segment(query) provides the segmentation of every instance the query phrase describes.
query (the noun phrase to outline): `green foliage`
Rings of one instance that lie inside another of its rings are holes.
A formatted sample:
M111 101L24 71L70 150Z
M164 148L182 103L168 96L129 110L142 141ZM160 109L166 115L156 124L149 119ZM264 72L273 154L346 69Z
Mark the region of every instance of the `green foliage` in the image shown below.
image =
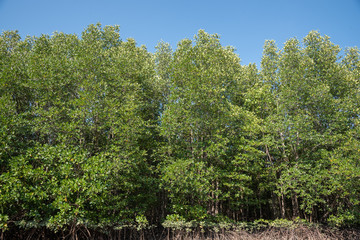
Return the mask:
M89 26L84 32L81 39L74 35L55 33L51 37L44 35L37 38L27 38L22 42L16 32L5 32L1 37L2 54L1 61L1 115L1 171L0 182L2 187L0 194L2 225L11 222L27 228L46 226L51 229L63 229L73 225L100 226L111 226L136 221L135 216L146 213L155 200L154 181L151 171L151 163L147 153L150 149L143 139L148 139L151 127L158 114L158 98L151 99L157 89L152 80L155 74L152 56L143 48L138 48L133 40L122 42L119 37L118 28L109 26L103 28L100 24ZM18 73L9 70L18 68Z
M0 228L3 232L15 226L27 229L45 227L55 232L83 227L89 229L136 229L142 233L156 224L175 230L208 229L212 231L243 229L254 231L267 227L292 228L308 222L322 222L338 227L359 225L360 207L359 195L360 103L360 54L358 48L348 48L342 57L340 47L331 43L330 38L313 31L302 40L289 39L280 50L273 41L265 41L261 69L252 64L243 67L233 48L221 46L219 36L200 30L193 40L187 39L180 41L174 53L167 43L159 42L153 55L143 46L138 47L134 39L121 40L118 26L102 26L98 24L88 26L80 36L60 33L22 39L16 31L8 31L0 34Z

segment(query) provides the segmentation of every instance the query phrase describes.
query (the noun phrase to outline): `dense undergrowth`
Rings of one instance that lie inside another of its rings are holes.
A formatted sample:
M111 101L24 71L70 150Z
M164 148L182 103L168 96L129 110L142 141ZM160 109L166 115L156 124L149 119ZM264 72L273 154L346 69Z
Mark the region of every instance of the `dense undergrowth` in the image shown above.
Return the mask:
M317 224L311 224L305 221L299 219L292 221L281 219L277 219L272 221L260 219L254 222L222 223L208 223L204 222L196 223L195 222L165 223L161 227L155 226L124 226L116 228L89 228L80 225L72 228L54 232L45 227L25 229L17 227L12 228L1 236L4 239L26 239L30 240L47 239L98 239L121 240L141 239L148 240L188 240L192 239L199 240L250 240L254 239L265 240L298 239L319 240L323 239L330 240L340 239L355 240L359 239L360 235L360 229L350 228L341 229Z
M348 48L344 52L327 37L312 31L303 40L289 39L280 50L273 41L265 41L260 69L254 64L242 65L233 47L223 47L217 34L212 35L200 30L193 40L187 39L181 40L174 52L167 43L160 42L154 55L143 46L138 47L133 39L122 40L117 26L103 26L99 24L88 26L80 36L58 33L22 39L16 31L3 32L0 39L0 229L2 238L51 238L96 239L163 238L278 239L304 234L310 239L335 238L359 226L360 216L360 149L360 57L358 48ZM334 229L348 228L345 232Z

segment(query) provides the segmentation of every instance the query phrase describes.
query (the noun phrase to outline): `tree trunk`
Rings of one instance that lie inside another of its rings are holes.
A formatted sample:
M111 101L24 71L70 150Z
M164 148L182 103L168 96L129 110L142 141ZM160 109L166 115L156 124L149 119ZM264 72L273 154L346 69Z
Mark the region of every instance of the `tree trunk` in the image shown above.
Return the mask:
M292 214L293 216L292 215L293 219L294 219L298 217L299 217L299 208L297 194L294 192L291 197L292 201L292 212L293 210Z
M281 207L280 205L281 211L281 217L284 218L285 218L286 211L285 204L285 200L283 192L281 195L281 205L280 203Z

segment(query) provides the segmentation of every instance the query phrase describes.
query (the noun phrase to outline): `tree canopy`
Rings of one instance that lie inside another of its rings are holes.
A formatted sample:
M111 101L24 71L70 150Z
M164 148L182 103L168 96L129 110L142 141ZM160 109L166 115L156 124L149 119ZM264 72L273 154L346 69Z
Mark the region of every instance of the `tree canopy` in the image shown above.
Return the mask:
M167 43L160 42L152 55L144 46L138 47L134 39L121 40L118 26L102 26L98 24L88 26L80 36L58 33L22 39L17 31L4 31L0 36L0 227L3 232L14 226L28 228L45 228L56 231L82 226L94 229L116 228L133 225L138 227L171 222L235 222L259 219L296 218L339 226L352 226L360 224L360 117L360 53L357 47L345 49L343 56L339 46L332 43L328 37L312 30L302 41L295 38L289 39L280 50L273 41L265 41L260 69L254 64L242 65L234 48L221 46L219 36L200 30L193 40L185 39L179 42L174 52Z

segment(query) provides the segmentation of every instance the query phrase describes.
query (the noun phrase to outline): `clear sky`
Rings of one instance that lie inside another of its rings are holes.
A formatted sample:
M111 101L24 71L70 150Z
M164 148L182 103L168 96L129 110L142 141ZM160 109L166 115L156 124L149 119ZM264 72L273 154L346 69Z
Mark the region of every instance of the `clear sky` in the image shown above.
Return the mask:
M175 50L177 44L181 39L188 38L192 39L200 28L210 33L218 33L221 37L222 44L235 46L243 64L253 62L259 65L261 59L263 43L267 39L274 39L280 48L287 39L294 37L301 39L311 30L317 30L323 35L328 35L333 43L338 44L342 48L356 46L360 47L360 0L250 0L246 1L224 0L213 1L209 0L151 0L147 1L133 0L56 0L0 0L0 31L9 30L18 30L23 37L27 35L36 36L43 34L51 35L54 31L79 34L90 24L95 24L99 22L103 25L120 25L120 33L122 39L133 37L139 45L146 45L149 51L154 52L154 48L159 40L168 41Z

